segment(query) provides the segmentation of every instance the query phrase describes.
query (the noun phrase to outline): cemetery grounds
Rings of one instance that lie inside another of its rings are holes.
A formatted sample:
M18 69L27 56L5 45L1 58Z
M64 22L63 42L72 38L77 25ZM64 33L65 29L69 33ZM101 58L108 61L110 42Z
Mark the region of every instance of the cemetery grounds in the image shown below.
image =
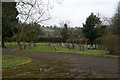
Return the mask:
M3 60L2 58L3 63L2 74L3 78L117 78L119 73L118 72L118 63L120 55L110 55L106 54L106 51L102 50L90 50L82 51L75 49L69 49L62 46L60 46L56 43L52 43L52 45L53 46L49 47L48 43L36 43L38 44L34 47L26 47L28 48L21 50L23 51L18 50L17 45L17 44L13 42L12 44L6 43L7 47L8 48L3 49ZM5 65L5 61L7 62ZM10 63L11 62L13 63Z

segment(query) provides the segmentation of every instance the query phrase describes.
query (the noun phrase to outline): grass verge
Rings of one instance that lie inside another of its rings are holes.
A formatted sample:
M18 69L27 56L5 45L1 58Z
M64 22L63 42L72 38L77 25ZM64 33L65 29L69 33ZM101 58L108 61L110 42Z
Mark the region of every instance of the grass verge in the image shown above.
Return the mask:
M32 61L31 60L31 59L27 57L17 56L10 55L4 54L3 53L2 60L2 67L4 68L5 67L9 67L19 65L25 64Z

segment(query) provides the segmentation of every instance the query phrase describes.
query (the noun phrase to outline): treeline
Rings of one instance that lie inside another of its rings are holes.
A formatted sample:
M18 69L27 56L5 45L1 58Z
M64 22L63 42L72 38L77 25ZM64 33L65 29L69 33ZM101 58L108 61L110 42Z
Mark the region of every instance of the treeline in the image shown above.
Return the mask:
M46 27L43 25L41 26L40 24L33 22L35 23L23 23L19 21L16 18L16 17L18 14L18 12L16 8L14 7L16 6L15 3L3 3L3 5L1 5L5 8L3 8L2 25L3 26L2 31L2 47L5 47L4 42L5 41L10 41L8 42L14 41L18 42L19 47L21 46L20 42L22 41L31 42L67 42L65 41L70 40L79 39L77 40L84 38L89 40L89 44L93 45L96 41L98 41L101 47L101 49L107 50L109 54L119 54L120 52L119 40L120 36L119 29L120 31L120 2L119 2L115 13L112 18L108 19L107 22L108 22L107 24L103 24L104 22L97 16L93 13L92 13L87 17L85 22L82 27L71 28L71 26L69 26L69 23L65 22L60 25L62 25L61 27L53 26Z
M47 37L49 38L44 38L40 37L37 41L36 39L36 42L49 42L56 43L67 42L62 38L57 38L53 37L55 38L51 38Z

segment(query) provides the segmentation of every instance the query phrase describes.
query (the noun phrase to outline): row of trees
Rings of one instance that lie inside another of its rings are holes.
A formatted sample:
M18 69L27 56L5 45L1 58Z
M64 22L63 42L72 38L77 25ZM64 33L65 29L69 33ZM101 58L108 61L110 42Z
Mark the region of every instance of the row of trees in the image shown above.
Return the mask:
M66 40L71 38L71 39L75 38L74 39L84 38L88 38L91 42L92 44L96 39L97 38L103 36L105 34L105 30L107 26L105 25L100 24L102 23L102 22L99 17L97 17L94 13L90 13L92 14L88 17L87 18L85 24L84 23L82 28L72 28L74 29L69 28L67 24L65 22L64 27L61 32L61 36Z
M2 47L5 47L4 42L7 39L13 38L14 40L18 42L19 48L21 48L21 46L20 42L22 41L26 41L30 42L32 41L39 40L39 38L43 37L44 39L44 31L43 31L41 26L38 23L49 19L49 17L45 18L46 15L43 15L47 12L44 9L40 3L35 0L35 2L21 2L17 3L18 8L14 8L16 7L16 3L6 2L8 3L4 2L2 4L3 9L2 24ZM54 27L54 29L53 33L54 37L60 38L62 42L63 41L68 41L66 40L71 39L88 38L92 46L97 39L101 44L103 50L104 49L108 50L110 54L115 53L115 54L120 52L119 51L120 47L116 45L120 44L118 43L118 39L120 35L119 31L120 29L120 4L119 2L117 10L114 16L109 20L108 19L109 24L107 25L102 25L102 22L100 18L93 13L88 17L87 18L85 23L82 28L70 28L69 25L70 22L62 23L59 25L63 28ZM34 16L31 15L34 15L34 9L36 9L36 7L37 7L38 14L39 14L37 19L33 19ZM23 21L22 22L18 22L18 18L16 18L18 14L20 15ZM30 9L27 9L27 11L25 11L26 6L29 6ZM47 11L49 8L49 6L47 6ZM37 6L38 5L41 5L41 6Z
M3 41L2 39L2 46L5 47L4 42L7 39L13 37L15 41L16 40L17 41L19 46L21 46L20 41L22 40L29 41L33 41L38 38L43 34L44 34L41 29L40 27L41 26L37 24L37 21L38 20L39 22L41 17L38 19L33 21L35 21L36 22L28 23L27 22L32 15L31 11L34 5L35 6L37 5L36 2L37 4L36 0L33 4L31 3L27 3L23 2L17 3L17 7L18 5L21 6L22 6L22 8L26 6L27 5L31 6L31 9L28 9L27 13L26 11L25 13L23 8L23 12L20 8L19 6L18 10L14 7L16 7L16 3L6 2L8 3L4 2L3 3L3 9L2 26L3 26L2 33L3 34L2 37ZM82 34L82 30L81 28L75 29L73 29L69 28L67 23L63 23L65 24L61 24L63 28L58 29L57 26L54 30L55 37L56 36L60 35L58 36L60 37L65 41L70 38L81 38L83 36ZM18 14L24 16L23 18L25 18L24 21L25 22L19 22L18 24L18 19L16 19L16 17ZM44 13L42 14L42 11L41 14L39 12L40 16L44 16L43 15ZM83 31L86 32L88 32L84 30L86 29L83 28ZM94 14L91 14L91 16L94 16ZM42 21L47 20L45 19L43 20L41 20ZM88 31L91 28L89 27ZM84 35L85 36L86 38L86 35ZM28 29L29 27L29 31ZM89 23L88 25L89 26Z
M79 34L77 35L82 35L82 38L85 38L89 39L91 45L93 45L96 41L100 44L101 48L102 49L107 50L109 54L120 54L120 32L119 34L120 26L120 2L118 2L118 6L116 10L116 12L112 18L108 19L107 20L108 24L107 22L107 25L103 25L101 19L92 13L91 14L89 17L88 16L84 25L83 23L83 26L82 30L81 28L82 34L77 33ZM66 25L65 23L62 34L63 35L62 37L66 39L66 40L70 38L71 34L70 35L70 31L66 26Z

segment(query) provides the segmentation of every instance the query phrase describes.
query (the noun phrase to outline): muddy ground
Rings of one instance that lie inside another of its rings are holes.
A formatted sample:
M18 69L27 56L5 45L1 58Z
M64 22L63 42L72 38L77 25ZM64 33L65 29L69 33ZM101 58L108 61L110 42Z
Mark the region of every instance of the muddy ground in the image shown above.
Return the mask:
M118 72L118 58L104 57L99 56L85 55L78 54L66 53L47 53L29 52L22 52L24 51L15 52L11 49L3 49L3 53L6 54L17 55L30 57L32 60L33 61L24 65L13 67L8 68L4 68L2 74L3 78L117 78L119 73Z

